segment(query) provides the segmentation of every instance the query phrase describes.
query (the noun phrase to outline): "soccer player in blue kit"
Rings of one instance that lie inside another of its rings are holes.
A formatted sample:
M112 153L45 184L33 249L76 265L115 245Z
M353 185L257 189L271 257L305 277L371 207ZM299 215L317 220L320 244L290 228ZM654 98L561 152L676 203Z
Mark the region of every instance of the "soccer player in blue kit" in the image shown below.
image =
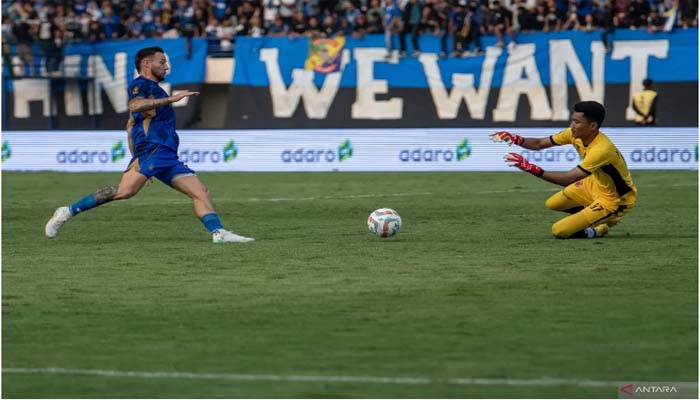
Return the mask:
M211 194L194 172L178 159L179 138L175 129L175 114L171 104L189 96L198 96L198 92L182 91L170 96L157 84L164 80L169 67L164 51L158 47L150 47L139 50L135 58L135 65L139 75L128 87L130 120L127 129L130 149L133 157L117 186L106 186L98 189L68 206L58 208L45 226L46 237L54 238L63 224L78 214L111 201L132 198L153 177L190 197L193 201L195 213L202 223L211 234L214 243L235 242L252 242L253 238L244 237L224 229L213 207Z

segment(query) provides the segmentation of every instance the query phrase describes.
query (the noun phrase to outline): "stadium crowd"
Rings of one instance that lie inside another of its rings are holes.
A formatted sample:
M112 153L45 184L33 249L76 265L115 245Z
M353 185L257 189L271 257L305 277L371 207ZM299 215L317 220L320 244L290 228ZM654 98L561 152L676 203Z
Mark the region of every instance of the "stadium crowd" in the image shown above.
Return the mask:
M341 0L69 0L27 0L2 2L2 22L3 38L10 38L17 46L17 53L24 62L30 62L35 43L44 55L59 54L64 45L73 41L98 41L110 39L162 38L175 37L203 37L209 40L210 53L230 55L237 36L307 36L312 38L345 35L361 38L364 34L385 33L388 40L387 49L392 50L392 35L398 35L401 55L406 55L406 37L411 36L415 56L419 53L417 36L421 34L432 34L440 36L444 55L467 56L481 54L481 36L496 35L498 46L513 45L517 34L536 31L589 30L602 29L608 33L618 28L646 29L652 32L675 27L685 28L697 25L698 0L395 0ZM447 37L453 37L452 49L447 49Z

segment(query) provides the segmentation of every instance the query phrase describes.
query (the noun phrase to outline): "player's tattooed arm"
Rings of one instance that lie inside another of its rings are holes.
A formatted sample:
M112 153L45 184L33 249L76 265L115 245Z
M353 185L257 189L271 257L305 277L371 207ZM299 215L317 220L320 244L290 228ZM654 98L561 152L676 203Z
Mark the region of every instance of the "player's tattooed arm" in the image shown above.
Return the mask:
M100 205L108 202L113 200L116 196L118 187L116 186L106 186L96 190L93 195L96 202L96 205Z
M129 111L132 112L141 112L151 110L161 106L177 102L185 97L194 96L198 96L200 92L195 92L187 90L183 90L169 97L157 99L149 98L137 97L133 99L128 103Z
M170 97L157 99L149 99L138 97L131 100L128 105L130 112L141 112L151 110L161 106L170 104L173 101L170 101Z

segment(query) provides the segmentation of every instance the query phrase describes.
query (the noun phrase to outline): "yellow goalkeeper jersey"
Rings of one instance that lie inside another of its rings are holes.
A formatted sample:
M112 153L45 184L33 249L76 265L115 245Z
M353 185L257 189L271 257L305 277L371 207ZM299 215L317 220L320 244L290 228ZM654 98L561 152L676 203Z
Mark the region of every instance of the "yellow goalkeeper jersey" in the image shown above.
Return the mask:
M582 160L578 167L585 172L595 181L598 190L593 195L603 206L614 211L621 205L633 205L636 200L637 190L633 182L625 160L623 156L612 142L603 132L599 132L590 144L586 147L580 139L574 137L570 127L550 137L552 143L558 145L572 144L580 156Z

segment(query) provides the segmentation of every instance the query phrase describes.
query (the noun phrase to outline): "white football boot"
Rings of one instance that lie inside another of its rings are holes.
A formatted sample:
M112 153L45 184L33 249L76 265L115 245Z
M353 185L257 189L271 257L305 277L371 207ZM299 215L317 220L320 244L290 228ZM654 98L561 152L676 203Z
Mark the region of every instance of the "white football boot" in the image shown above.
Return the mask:
M228 231L224 229L219 229L212 234L212 239L213 243L222 243L231 242L242 243L251 242L255 240L254 238L250 238L238 235L232 232Z
M56 237L59 228L73 216L68 207L60 207L55 210L53 215L47 223L45 227L45 233L48 238L52 238Z

